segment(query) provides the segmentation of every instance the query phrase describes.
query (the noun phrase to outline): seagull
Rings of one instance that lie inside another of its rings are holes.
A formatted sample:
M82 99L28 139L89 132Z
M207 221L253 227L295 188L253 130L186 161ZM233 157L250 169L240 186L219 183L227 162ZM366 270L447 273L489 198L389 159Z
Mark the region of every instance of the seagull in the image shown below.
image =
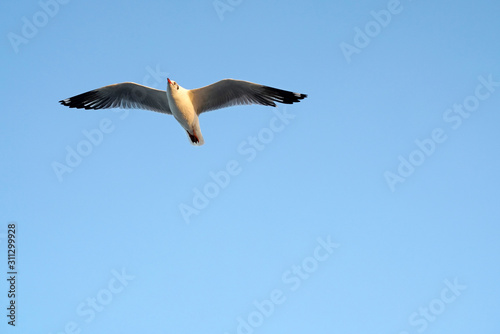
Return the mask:
M167 91L160 90L130 82L120 83L106 86L93 90L59 101L63 105L71 108L96 109L120 108L127 109L143 109L173 115L187 133L192 145L201 146L204 142L199 123L199 115L205 112L236 105L246 105L255 104L276 107L275 102L286 104L292 104L306 98L306 94L295 93L246 81L231 79L225 79L201 88L188 90L182 87L176 82L167 78Z

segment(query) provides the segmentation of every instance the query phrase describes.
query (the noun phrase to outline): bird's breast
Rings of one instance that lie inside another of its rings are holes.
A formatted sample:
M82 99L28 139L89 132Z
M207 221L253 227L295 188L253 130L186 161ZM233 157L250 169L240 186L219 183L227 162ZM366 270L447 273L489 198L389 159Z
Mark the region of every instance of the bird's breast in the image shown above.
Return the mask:
M192 125L194 122L197 116L195 112L191 101L187 95L182 95L178 94L177 96L172 96L167 93L169 105L172 114L181 125L186 129L191 129Z

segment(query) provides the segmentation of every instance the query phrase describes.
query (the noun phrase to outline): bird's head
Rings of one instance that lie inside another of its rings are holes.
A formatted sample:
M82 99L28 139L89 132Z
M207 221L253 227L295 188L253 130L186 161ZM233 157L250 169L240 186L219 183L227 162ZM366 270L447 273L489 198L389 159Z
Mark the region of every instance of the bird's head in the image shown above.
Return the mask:
M167 78L168 85L167 86L167 90L168 90L172 92L178 91L180 87L176 82Z

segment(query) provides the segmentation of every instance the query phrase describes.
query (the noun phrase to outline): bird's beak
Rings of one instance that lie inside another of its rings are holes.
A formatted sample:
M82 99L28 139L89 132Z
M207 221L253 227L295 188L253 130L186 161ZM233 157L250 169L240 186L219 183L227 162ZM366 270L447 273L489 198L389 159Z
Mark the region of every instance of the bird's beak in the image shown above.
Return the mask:
M167 77L168 84L171 84L171 80L168 78Z

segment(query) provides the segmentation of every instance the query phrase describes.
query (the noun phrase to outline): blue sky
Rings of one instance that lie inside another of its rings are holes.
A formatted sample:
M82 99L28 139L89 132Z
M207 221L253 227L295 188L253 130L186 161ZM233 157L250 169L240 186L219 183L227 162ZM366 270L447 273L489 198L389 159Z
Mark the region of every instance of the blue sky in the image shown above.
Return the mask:
M44 0L1 3L3 109L0 114L1 198L0 222L2 333L393 333L498 333L500 304L499 187L500 62L498 1L251 1L237 0L169 2ZM167 76L189 90L226 78L242 79L309 95L300 103L285 107L241 106L206 113L199 117L206 145L191 147L184 131L171 116L140 110L79 110L62 107L57 101L101 86L130 81L165 90ZM16 223L16 327L7 324L7 225Z

